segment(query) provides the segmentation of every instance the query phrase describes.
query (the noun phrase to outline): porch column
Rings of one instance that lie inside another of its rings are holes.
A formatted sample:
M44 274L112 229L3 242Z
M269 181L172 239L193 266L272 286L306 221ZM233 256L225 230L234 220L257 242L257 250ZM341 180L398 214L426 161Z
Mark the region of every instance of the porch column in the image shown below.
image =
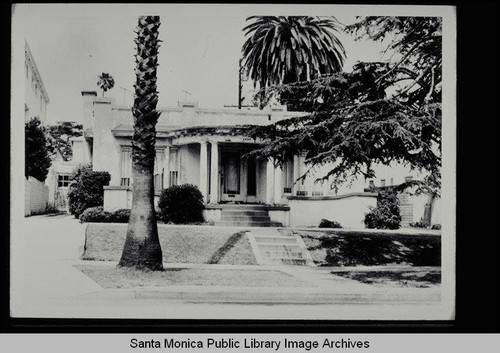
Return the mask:
M266 192L265 203L268 204L272 204L274 200L274 171L275 169L272 160L268 160L266 163Z
M281 202L282 192L282 174L283 172L281 167L276 167L278 168L274 168L274 203L276 204Z
M219 166L218 159L219 161L218 152L218 143L215 141L211 141L211 169L210 173L211 177L210 184L210 204L218 204L219 186L219 177L218 164Z
M203 196L204 203L206 204L208 200L208 172L207 174L208 166L208 162L207 143L206 141L202 141L201 143L200 141L200 185L199 183L200 190Z
M302 190L301 186L302 182L296 180L301 176L300 171L300 158L298 155L294 155L293 158L293 176L294 184L292 190L292 194L293 196L297 195L297 191Z
M170 185L170 147L166 147L165 150L164 168L163 177L163 187L164 189L169 187Z

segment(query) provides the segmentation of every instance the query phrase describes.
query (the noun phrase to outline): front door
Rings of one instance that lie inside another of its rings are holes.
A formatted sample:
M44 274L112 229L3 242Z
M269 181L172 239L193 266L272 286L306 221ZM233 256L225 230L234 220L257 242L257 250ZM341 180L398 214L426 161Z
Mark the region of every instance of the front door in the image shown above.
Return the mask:
M221 200L225 202L232 201L236 201L240 202L245 201L245 195L242 195L241 188L241 170L242 162L241 164L240 154L236 152L223 152L221 156L222 168L222 194Z

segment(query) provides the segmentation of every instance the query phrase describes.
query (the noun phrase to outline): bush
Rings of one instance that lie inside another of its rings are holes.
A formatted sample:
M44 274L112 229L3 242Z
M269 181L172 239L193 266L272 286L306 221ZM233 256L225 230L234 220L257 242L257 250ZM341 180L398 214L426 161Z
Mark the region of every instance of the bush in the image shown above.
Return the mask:
M112 213L111 220L111 222L118 223L128 223L130 216L131 209L119 209Z
M202 222L204 221L202 210L204 209L203 195L196 186L189 184L184 184L182 185L175 185L163 190L161 193L158 206L160 210L159 213L159 219L165 223L184 224Z
M441 230L441 224L436 224L432 225L431 229L436 230Z
M334 221L330 221L326 219L322 219L318 227L321 228L342 228L342 227L339 222Z
M391 190L380 190L377 201L377 207L373 208L371 212L365 215L364 223L367 228L375 229L398 229L400 226L401 218L399 206L399 201L395 192Z
M409 223L409 226L415 228L429 228L430 225L426 222L421 219L420 221Z
M87 208L79 217L81 223L88 222L102 223L106 223L111 222L112 215L110 212L104 211L102 206L99 206L95 207Z
M83 212L83 211L90 207L103 206L104 196L103 186L109 185L110 175L108 172L101 172L93 171L90 165L79 165L70 176L70 180L74 180L70 185L68 193L69 210L77 219Z
M102 223L128 223L130 216L130 209L120 209L113 212L104 211L103 206L98 206L96 207L92 207L87 209L81 214L79 218L81 223L89 222Z

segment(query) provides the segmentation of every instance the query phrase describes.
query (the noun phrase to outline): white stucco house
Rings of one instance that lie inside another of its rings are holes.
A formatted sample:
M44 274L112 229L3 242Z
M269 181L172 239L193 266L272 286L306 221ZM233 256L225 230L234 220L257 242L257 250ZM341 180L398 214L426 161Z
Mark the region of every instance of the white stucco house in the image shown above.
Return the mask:
M323 171L318 169L317 174L301 182L295 182L306 170L303 156L297 155L282 168L275 167L272 161L257 161L241 158L247 152L258 147L263 141L246 136L245 131L250 125L265 125L304 114L299 112L288 112L284 106L275 105L264 110L253 108L237 109L233 108L205 109L192 102L179 102L177 107L159 108L161 114L157 125L155 170L154 174L156 202L162 189L172 185L189 183L197 186L204 195L206 220L222 225L278 225L298 227L318 226L322 218L337 221L344 227L364 228L364 216L376 203L377 194L364 191L369 182L364 180L336 188L329 182L317 183L313 182ZM104 189L104 208L108 210L131 207L132 196L131 159L131 141L133 133L133 119L131 108L116 105L113 99L97 97L96 91L82 91L84 116L83 123L84 137L73 143L86 162L90 162L96 171L108 171L111 176L110 185Z
M44 85L42 78L28 44L25 40L24 82L24 97L25 115L24 119L25 123L29 122L32 118L38 117L42 125L45 123L47 106L49 102L49 97ZM31 176L25 180L24 211L25 216L43 213L50 207L49 198L49 188L42 182Z

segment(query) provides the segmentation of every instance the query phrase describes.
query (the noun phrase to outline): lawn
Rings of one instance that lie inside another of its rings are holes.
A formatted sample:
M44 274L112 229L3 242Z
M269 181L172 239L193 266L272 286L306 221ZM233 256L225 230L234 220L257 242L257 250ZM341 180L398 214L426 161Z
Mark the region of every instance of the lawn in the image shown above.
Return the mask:
M163 263L221 264L250 265L256 265L257 262L246 234L242 228L222 227L192 226L158 225L158 232L163 255ZM125 241L127 224L116 224L94 223L88 225L86 231L85 249L82 260L108 261L119 261Z
M390 265L394 264L416 266L441 266L441 237L437 235L409 234L382 232L372 232L347 233L341 230L317 231L298 230L293 231L301 236L315 263L320 266L359 266Z
M168 268L164 271L151 271L147 272L126 268L118 268L114 266L104 265L79 265L74 266L90 278L104 288L127 288L173 286L171 285L183 286L187 285L194 286L222 286L267 287L304 287L311 285L279 270L243 270L237 269L231 270L225 269L177 268Z

